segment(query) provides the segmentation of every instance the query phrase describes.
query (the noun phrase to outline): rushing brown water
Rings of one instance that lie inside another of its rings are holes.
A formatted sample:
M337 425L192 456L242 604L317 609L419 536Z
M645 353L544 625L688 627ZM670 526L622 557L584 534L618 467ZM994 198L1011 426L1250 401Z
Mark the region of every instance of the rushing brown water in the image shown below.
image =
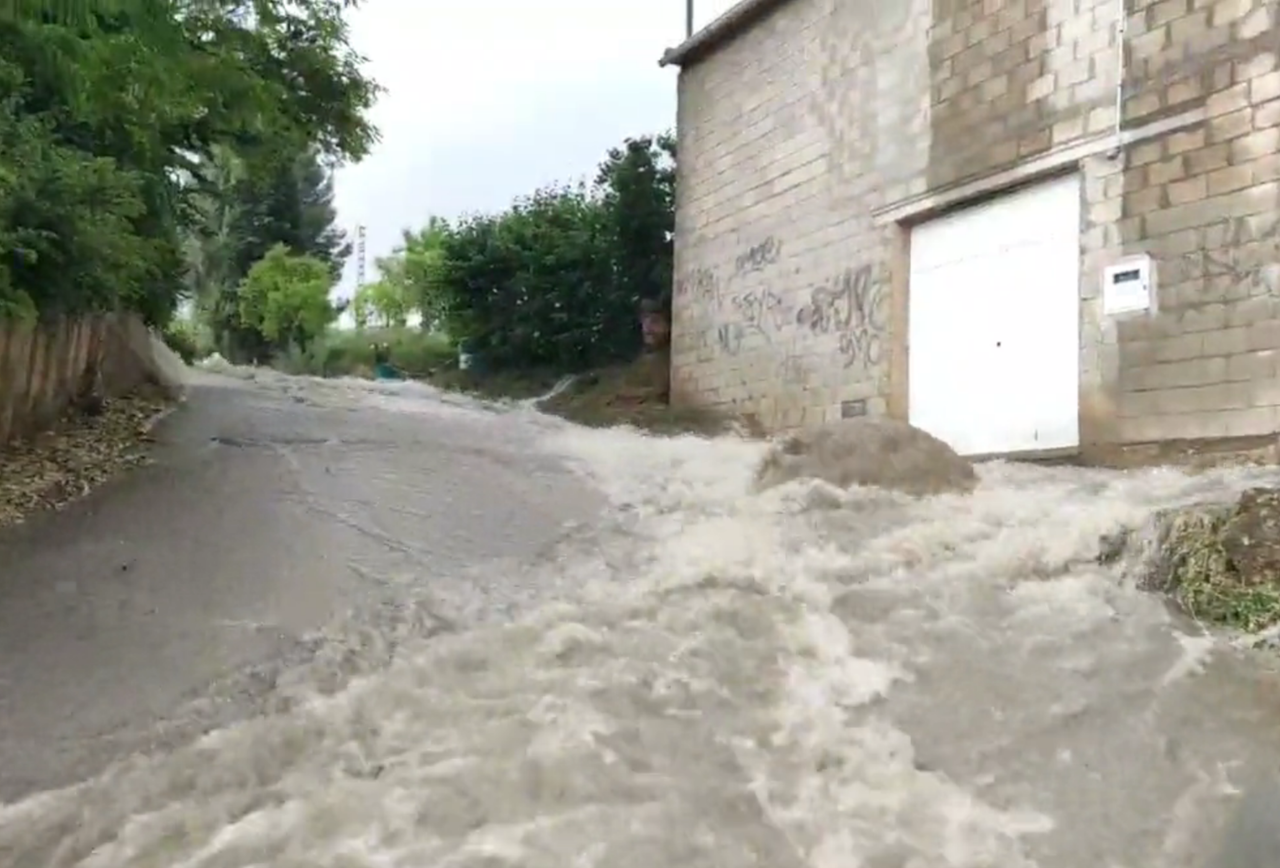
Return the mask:
M577 428L520 406L488 407L421 388L271 378L257 385L323 402L464 420L506 447L511 462L561 461L590 481L610 504L595 522L570 527L537 558L481 564L450 582L395 582L396 605L335 624L306 658L282 663L262 714L226 725L191 743L117 765L95 780L0 808L0 859L5 865L166 868L401 868L655 868L1020 868L1199 868L1212 864L1241 783L1280 760L1280 686L1265 655L1187 623L1095 561L1102 535L1143 524L1157 507L1229 493L1268 477L1259 470L1188 476L1166 470L1130 474L988 463L976 494L923 500L801 481L756 496L748 485L763 446L735 439L662 438Z

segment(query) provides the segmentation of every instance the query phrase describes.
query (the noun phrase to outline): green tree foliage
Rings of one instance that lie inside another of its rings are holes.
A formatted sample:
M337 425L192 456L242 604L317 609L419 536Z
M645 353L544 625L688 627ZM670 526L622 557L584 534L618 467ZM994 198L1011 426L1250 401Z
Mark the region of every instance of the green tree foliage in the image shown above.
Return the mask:
M439 321L451 337L466 341L492 368L537 366L573 370L634 356L642 346L637 310L644 299L669 305L672 274L672 236L674 228L675 142L671 135L632 138L608 153L591 185L549 187L519 200L503 213L470 216L449 224L435 218L419 233L407 233L393 257L378 264L386 280L403 283L423 314L424 325Z
M332 172L315 147L307 146L296 149L254 154L253 159L237 159L230 167L211 167L210 177L230 178L224 189L206 199L214 207L204 209L191 234L204 240L203 245L191 244L188 250L198 253L211 279L201 290L201 307L204 318L227 355L238 360L248 357L264 358L285 347L241 320L237 294L240 281L267 252L278 244L326 263L336 282L351 251L351 245L336 225Z
M377 93L347 42L343 0L227 0L197 4L157 0L109 0L49 3L10 1L0 15L0 243L9 255L0 266L0 313L24 315L125 308L141 311L153 323L168 319L181 296L213 283L236 285L253 260L237 247L225 263L207 238L184 230L203 221L226 230L260 215L240 209L216 214L228 186L242 185L244 178L218 175L237 161L254 170L313 154L320 160L359 159L376 138L364 115ZM261 255L278 240L255 238ZM343 243L330 237L328 244L337 255ZM188 274L193 264L207 268L202 274Z
M634 304L616 291L604 210L590 190L582 186L543 189L517 202L504 214L471 218L458 223L444 241L448 298L447 330L453 335L466 338L491 366L544 365L572 369L587 366L620 347L618 341L635 321Z
M371 325L380 328L405 328L409 314L416 308L403 283L384 278L360 288L351 300L351 306L357 326L363 328Z
M15 20L34 20L38 18L65 24L84 24L97 14L130 11L135 12L150 5L151 0L0 0L0 21Z
M433 328L442 324L448 305L447 287L444 282L446 272L444 244L450 230L449 223L438 217L431 217L427 225L416 233L404 232L403 243L391 257L378 260L377 265L386 278L403 286L405 296L422 317L424 327Z
M237 294L240 321L278 345L296 345L303 353L322 334L339 314L328 297L333 281L330 265L316 257L296 254L283 244L278 244L250 269Z
M595 186L602 199L606 225L605 231L611 251L617 291L634 305L641 300L661 301L668 307L673 279L673 237L674 233L676 140L673 135L663 134L655 137L632 138L610 151L598 170Z
M282 243L295 251L317 258L328 265L335 281L339 278L352 249L343 231L335 226L336 214L332 172L323 165L321 153L309 145L293 153L273 154L248 165L234 192L237 208L233 224L233 233L238 242L234 264L237 273L245 273L274 246Z
M188 265L187 280L189 293L199 310L209 310L217 303L219 293L229 286L234 286L243 275L237 273L239 244L236 230L240 223L241 204L236 194L243 189L244 162L227 146L215 146L204 159L201 171L203 186L190 196L191 218L184 234L184 254Z

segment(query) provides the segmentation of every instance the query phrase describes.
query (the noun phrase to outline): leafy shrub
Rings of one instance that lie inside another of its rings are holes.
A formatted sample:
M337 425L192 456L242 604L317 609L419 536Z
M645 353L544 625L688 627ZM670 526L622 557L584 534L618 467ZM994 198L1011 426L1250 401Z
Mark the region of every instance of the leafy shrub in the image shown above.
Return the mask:
M184 320L175 319L166 326L162 334L164 342L189 365L208 353L201 353L200 342L196 326Z
M377 261L382 279L359 296L358 317L396 321L409 304L415 304L428 322L440 321L444 331L481 357L490 372L544 369L575 371L632 357L642 348L639 314L641 302L669 305L674 224L675 140L667 135L630 139L608 153L591 185L548 187L520 199L500 214L474 215L448 223L435 218L420 233L407 233L395 255Z

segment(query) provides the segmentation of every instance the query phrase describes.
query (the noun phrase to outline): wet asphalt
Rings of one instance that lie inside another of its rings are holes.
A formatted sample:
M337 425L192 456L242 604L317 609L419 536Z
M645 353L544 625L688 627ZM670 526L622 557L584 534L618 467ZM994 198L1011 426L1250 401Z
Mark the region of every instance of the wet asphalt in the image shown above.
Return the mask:
M152 462L65 510L0 535L0 803L86 779L127 754L161 748L165 738L191 737L160 725L220 681L298 652L313 631L437 582L459 582L488 563L529 556L560 533L566 520L587 520L600 505L597 495L553 459L542 457L502 415L320 384L304 387L203 377L189 387L188 400L157 429ZM216 715L220 724L254 713L253 700L233 693Z

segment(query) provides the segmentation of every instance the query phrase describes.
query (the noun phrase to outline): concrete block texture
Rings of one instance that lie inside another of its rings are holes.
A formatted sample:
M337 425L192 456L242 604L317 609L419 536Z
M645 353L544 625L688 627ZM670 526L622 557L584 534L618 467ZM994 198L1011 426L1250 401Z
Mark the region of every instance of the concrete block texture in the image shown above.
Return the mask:
M1118 366L1114 380L1106 384L1117 408L1119 441L1241 437L1273 433L1280 421L1280 386L1276 358L1280 353L1280 186L1276 176L1280 155L1280 5L1272 0L1217 0L1213 2L1138 2L1131 24L1164 48L1131 64L1130 99L1146 98L1152 114L1166 116L1192 109L1201 120L1145 144L1151 160L1139 165L1126 153L1118 254L1144 252L1152 256L1157 268L1158 312L1117 324ZM1126 123L1143 120L1126 105Z
M673 399L752 412L770 429L787 429L838 418L852 403L869 413L905 414L909 225L883 215L916 210L911 219L927 218L931 201L999 179L1032 180L1037 166L1077 167L1083 176L1081 243L1081 434L1084 445L1174 437L1260 434L1278 418L1271 354L1280 346L1280 3L1261 0L787 0L680 72L678 121L680 148L673 325ZM1102 268L1137 252L1154 257L1158 296L1156 313L1115 319L1101 313Z

